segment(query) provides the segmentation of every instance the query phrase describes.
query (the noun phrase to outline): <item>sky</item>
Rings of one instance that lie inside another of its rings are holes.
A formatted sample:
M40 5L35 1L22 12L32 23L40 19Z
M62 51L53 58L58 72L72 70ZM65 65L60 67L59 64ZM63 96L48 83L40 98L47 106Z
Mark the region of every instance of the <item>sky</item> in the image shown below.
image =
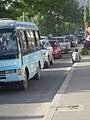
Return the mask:
M83 6L84 6L84 0L76 0L80 3L80 7ZM88 0L88 1L89 11L90 9L90 0Z

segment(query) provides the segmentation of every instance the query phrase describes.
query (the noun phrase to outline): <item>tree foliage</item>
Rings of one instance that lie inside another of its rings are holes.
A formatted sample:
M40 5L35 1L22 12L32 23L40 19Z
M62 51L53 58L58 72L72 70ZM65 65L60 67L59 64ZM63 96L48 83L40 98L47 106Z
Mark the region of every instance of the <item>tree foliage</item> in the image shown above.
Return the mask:
M81 9L78 7L78 3L73 0L47 0L49 1L43 0L17 0L11 1L13 0L7 0L7 2L5 1L1 3L2 7L1 8L0 7L1 11L5 11L4 14L2 14L3 12L0 13L1 14L0 16L3 17L9 17L13 19L19 20L23 20L23 16L25 21L31 21L37 23L40 28L42 34L48 34L52 33L57 35L64 34L69 34L69 32L75 32L76 28L77 30L79 25L81 28L83 24L83 9ZM6 6L8 6L8 9L6 9Z

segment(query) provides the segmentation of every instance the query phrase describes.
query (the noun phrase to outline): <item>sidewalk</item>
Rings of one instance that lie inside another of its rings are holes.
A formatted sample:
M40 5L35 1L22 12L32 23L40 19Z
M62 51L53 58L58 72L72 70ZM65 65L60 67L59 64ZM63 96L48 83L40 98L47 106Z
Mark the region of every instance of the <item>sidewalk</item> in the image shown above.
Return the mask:
M59 90L58 91L53 100L51 104L51 106L45 117L44 116L43 120L90 120L90 57L89 55L87 56L82 57L82 61L78 63L75 63L72 67L63 84Z

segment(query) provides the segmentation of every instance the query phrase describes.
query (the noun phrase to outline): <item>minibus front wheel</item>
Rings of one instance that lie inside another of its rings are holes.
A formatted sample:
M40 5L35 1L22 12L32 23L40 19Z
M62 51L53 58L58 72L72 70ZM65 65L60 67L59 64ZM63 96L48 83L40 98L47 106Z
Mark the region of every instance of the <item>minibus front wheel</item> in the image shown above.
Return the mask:
M26 70L25 72L25 79L21 81L20 82L20 89L22 90L26 90L28 85L28 78Z

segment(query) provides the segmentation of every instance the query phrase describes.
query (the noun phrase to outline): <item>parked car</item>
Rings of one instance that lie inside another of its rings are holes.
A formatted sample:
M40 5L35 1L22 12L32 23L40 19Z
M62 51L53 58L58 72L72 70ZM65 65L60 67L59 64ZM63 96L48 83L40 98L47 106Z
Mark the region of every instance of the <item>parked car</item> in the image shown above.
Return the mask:
M78 44L78 39L74 36L76 35L69 35L68 37L70 38L68 39L70 42L72 47L76 47Z
M40 36L41 39L48 39L48 37L46 36Z
M41 42L40 43L42 50L44 63L44 68L46 68L50 67L51 64L52 66L54 61L53 56L53 49L48 40L44 39L43 39L39 41Z
M58 41L61 46L62 52L68 53L68 45L64 38L65 37L53 37L53 39Z
M58 41L56 40L49 40L49 42L53 48L53 57L55 58L59 58L59 60L62 56L61 47Z
M78 40L79 45L81 43L83 43L84 39L83 35L78 35L76 36Z

